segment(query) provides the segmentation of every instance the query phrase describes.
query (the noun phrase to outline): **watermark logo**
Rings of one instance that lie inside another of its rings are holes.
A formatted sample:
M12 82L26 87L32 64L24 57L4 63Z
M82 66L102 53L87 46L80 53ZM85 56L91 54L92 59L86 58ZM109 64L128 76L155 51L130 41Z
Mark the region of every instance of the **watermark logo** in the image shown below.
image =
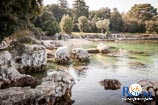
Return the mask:
M141 85L137 84L132 84L129 88L129 90L130 94L134 96L138 96L142 93L142 89Z
M145 101L149 100L153 100L152 97L152 93L150 92L143 91L143 87L142 89L141 85L137 84L133 84L128 87L124 86L122 90L122 100L125 101L138 101L142 100Z

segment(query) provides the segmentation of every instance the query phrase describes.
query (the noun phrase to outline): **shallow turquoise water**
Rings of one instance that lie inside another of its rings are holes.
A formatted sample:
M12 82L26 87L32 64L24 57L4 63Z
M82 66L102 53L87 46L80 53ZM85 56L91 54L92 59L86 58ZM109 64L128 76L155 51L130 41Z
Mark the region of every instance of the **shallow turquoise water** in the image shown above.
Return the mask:
M120 81L122 85L122 87L124 86L128 86L140 80L148 80L146 79L154 80L158 80L158 41L125 41L121 42L96 42L88 44L82 46L86 47L93 46L93 47L100 43L102 43L119 48L121 48L128 51L141 51L146 53L144 54L128 54L128 56L116 57L111 57L104 55L99 54L91 56L91 61L89 65L88 64L88 69L84 71L80 71L74 70L71 66L69 72L73 75L76 81L76 86L75 84L72 90L72 99L76 101L75 102L74 105L128 105L128 104L122 101L121 98L121 92L122 88L118 90L104 90L104 87L99 84L99 81L101 81L105 79L116 79ZM131 62L139 62L145 64L145 67L132 67L128 64ZM133 58L130 57L135 57Z

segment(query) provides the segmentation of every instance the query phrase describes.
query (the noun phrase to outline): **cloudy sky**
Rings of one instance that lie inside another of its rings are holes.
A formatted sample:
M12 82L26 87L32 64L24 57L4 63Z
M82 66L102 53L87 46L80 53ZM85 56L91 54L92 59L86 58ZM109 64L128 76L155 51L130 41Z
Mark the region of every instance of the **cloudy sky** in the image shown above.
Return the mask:
M137 3L149 3L153 5L151 6L158 7L158 0L85 0L87 4L90 8L90 10L96 10L103 7L108 7L112 9L113 8L119 8L117 9L121 12L127 12L131 7L132 6ZM57 3L58 0L44 0L44 5L55 3ZM73 0L67 0L69 4L69 7L72 7L72 4Z

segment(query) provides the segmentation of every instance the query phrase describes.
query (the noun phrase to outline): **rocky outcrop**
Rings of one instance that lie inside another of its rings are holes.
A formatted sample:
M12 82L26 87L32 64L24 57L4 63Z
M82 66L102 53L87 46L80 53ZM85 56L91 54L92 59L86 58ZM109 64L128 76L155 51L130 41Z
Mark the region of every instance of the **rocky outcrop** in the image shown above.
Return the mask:
M74 59L80 62L88 62L89 60L89 56L88 52L84 49L80 48L76 48L72 49L71 55L72 59Z
M67 47L60 47L60 49L59 47L55 53L55 62L61 64L68 64L70 61L70 56L69 51Z
M7 51L1 51L0 54L0 67L5 66L11 66L11 61L12 57L10 53Z
M47 77L45 79L44 77L42 84L38 86L34 89L33 89L29 87L22 88L20 87L15 87L7 89L1 90L0 91L0 105L70 105L72 104L71 97L71 89L74 83L74 81L71 75L70 76L67 72L61 71L55 71Z
M110 47L102 43L97 46L97 50L99 50L99 52L105 54L110 53L109 49Z
M21 72L27 73L28 72L39 72L44 70L44 66L46 65L47 61L47 55L45 47L44 47L40 45L24 45L25 50L22 52L21 57L20 55L17 59L16 57L16 63L18 66L18 70Z
M121 85L120 81L113 79L106 79L100 82L100 84L105 87L103 88L106 90L115 90L120 89Z
M37 81L32 77L28 75L22 74L19 73L15 68L11 67L10 68L6 67L8 68L1 68L0 71L0 88L2 89L12 87L19 87L30 86L34 87L37 83Z

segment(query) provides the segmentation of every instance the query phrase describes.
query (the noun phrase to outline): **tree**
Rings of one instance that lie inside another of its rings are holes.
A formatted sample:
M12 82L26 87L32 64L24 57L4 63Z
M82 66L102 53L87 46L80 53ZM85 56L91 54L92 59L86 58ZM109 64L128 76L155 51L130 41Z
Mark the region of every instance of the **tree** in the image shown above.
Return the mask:
M80 30L80 32L86 32L88 29L88 21L87 17L83 16L82 16L78 18L78 26Z
M74 0L73 7L73 15L75 20L79 19L78 18L78 17L83 16L89 17L88 16L89 12L89 8L86 4L84 0Z
M31 18L40 13L40 12L42 5L42 0L1 0L0 3L0 36L1 34L0 39L1 40L6 36L8 36L15 32L15 31L27 28L28 24L29 26L30 20Z
M70 10L68 9L61 8L59 5L53 4L46 7L46 9L52 13L56 19L57 22L60 22L62 17L64 16L62 15L71 15L70 12Z
M102 8L96 11L90 11L89 16L91 20L93 18L96 17L102 20L105 19L109 19L111 14L111 10L107 7L106 8Z
M72 25L73 21L72 23L72 18L70 16L66 15L64 15L61 20L60 25L61 31L65 33L71 33L73 24Z
M157 15L157 11L155 7L154 9L153 5L152 7L151 4L135 4L128 13L131 18L134 18L141 21L144 21L152 19L153 17Z
M123 27L123 22L121 14L120 14L116 8L114 8L112 13L111 14L111 19L110 17L111 24L110 25L111 31L116 32L121 32Z
M110 20L108 19L103 19L105 20L101 20L96 23L97 28L102 30L101 31L103 34L106 30L108 33L110 26L109 28L110 24Z
M66 9L68 5L67 0L58 0L59 2L59 6L62 8Z
M146 21L146 32L149 33L158 33L158 21L149 20L151 21Z
M52 13L46 10L41 14L41 15L36 17L33 21L33 22L35 25L35 26L40 28L47 33L45 34L47 35L54 35L54 34L59 32L60 30L59 25L56 20Z

